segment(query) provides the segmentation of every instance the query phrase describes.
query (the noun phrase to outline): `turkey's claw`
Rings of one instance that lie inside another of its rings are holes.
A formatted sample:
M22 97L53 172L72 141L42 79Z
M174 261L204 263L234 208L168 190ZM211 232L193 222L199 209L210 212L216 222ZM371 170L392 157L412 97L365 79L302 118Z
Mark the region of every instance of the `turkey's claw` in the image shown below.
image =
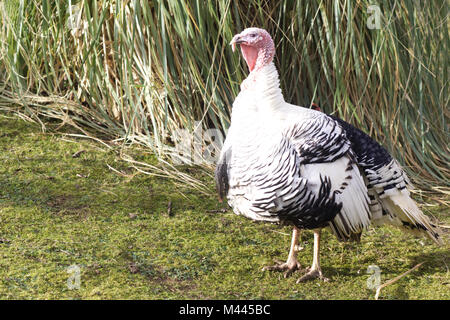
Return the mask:
M317 278L326 282L330 281L328 278L324 277L320 268L307 268L307 273L298 279L296 283L304 282L307 281L312 280Z
M276 261L275 260L276 264L271 266L266 266L262 268L262 271L285 271L284 276L286 278L292 274L294 272L298 270L301 270L301 266L299 262L295 259L291 259L286 262Z

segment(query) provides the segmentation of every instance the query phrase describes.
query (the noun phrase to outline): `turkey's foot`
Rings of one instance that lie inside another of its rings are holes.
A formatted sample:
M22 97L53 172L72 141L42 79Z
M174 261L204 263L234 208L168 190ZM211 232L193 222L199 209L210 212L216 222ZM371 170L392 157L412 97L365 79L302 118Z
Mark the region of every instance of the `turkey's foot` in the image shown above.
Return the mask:
M277 263L274 265L270 266L266 266L262 268L262 271L285 271L284 273L284 277L286 278L292 274L294 272L298 270L301 270L301 266L299 262L295 259L291 259L286 262L278 261L274 261Z
M314 268L310 267L312 268L307 268L307 273L305 274L297 280L297 283L303 282L315 279L317 279L317 278L326 282L330 281L329 280L328 278L324 277L320 268Z

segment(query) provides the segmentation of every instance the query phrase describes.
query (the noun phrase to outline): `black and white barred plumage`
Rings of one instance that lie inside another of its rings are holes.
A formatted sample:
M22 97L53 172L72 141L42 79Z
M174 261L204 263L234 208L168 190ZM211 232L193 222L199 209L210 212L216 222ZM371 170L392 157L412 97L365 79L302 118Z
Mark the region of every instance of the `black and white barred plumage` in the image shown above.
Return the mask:
M423 234L441 244L438 230L421 211L410 197L408 189L410 185L408 178L395 159L383 148L363 132L340 119L317 111L285 103L279 85L278 74L274 65L270 63L259 70L258 77L251 86L241 91L234 103L231 124L216 170L216 184L220 196L227 199L234 212L255 220L275 222L287 222L301 229L329 227L339 240L358 240L361 232L371 224L389 223L405 229L417 235Z

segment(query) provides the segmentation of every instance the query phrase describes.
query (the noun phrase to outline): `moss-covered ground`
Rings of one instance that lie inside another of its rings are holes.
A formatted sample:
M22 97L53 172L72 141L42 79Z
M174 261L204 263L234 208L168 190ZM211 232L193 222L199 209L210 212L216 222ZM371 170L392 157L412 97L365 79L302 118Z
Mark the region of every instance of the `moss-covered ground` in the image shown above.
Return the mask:
M174 185L169 179L138 174L112 150L90 140L73 138L60 133L42 133L39 126L0 115L0 299L373 299L375 292L367 286L369 265L379 266L382 283L399 275L424 261L422 267L383 289L380 295L381 299L450 299L450 254L448 245L437 247L425 239L417 239L390 227L372 228L363 235L361 243L339 243L327 230L323 234L321 267L331 282L313 281L296 285L300 272L286 279L279 272L261 272L261 267L273 263L274 259L285 260L289 249L291 231L289 227L255 222L235 215L229 210L223 212L215 194L212 178L200 170L189 169L210 187L211 195L205 195L194 190ZM303 266L309 266L312 258L312 232L306 231L301 234L299 259ZM423 206L425 213L433 215L446 225L450 222L449 207L442 206ZM156 164L150 153L129 149L136 159ZM110 169L108 165L125 174L120 175Z

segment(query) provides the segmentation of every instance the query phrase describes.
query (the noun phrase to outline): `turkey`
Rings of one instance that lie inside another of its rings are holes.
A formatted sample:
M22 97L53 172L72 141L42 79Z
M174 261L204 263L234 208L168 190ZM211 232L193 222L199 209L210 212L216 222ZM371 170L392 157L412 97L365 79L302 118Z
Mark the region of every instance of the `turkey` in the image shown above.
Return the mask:
M340 119L313 109L296 106L285 102L280 87L278 72L273 62L275 51L274 43L268 32L259 28L248 28L234 36L231 43L233 52L238 44L250 72L241 85L241 90L233 104L231 122L215 172L217 190L221 199L226 199L235 213L257 221L292 224L294 228L289 255L286 262L262 268L265 270L284 270L286 276L300 268L295 249L300 229L311 229L314 233L313 264L297 282L317 278L327 280L322 274L319 257L321 228L328 228L340 241L359 240L362 232L370 225L390 224L416 235L423 235L441 245L440 231L420 210L410 196L410 182L397 161L381 146L360 130Z

